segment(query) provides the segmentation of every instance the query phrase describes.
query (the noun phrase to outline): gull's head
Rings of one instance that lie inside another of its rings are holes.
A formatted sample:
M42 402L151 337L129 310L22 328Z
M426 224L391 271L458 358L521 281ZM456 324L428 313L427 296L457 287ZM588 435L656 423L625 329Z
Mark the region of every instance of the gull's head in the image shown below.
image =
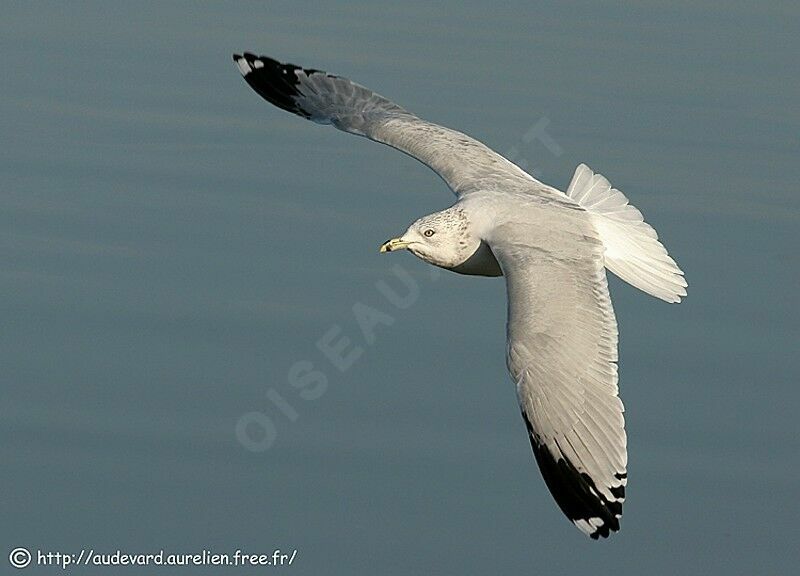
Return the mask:
M446 210L423 217L411 224L403 235L389 240L380 247L380 253L405 249L427 262L445 268L454 268L465 262L481 242L470 233L469 221L461 208L452 207Z

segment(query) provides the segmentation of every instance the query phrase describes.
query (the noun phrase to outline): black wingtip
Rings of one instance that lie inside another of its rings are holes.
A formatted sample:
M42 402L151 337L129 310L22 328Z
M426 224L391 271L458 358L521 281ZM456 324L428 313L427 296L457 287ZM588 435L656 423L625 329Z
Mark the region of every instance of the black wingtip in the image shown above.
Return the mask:
M243 57L248 61L246 62L251 63L256 60L260 60L264 62L268 61L273 63L279 66L280 63L268 57L264 56L259 56L253 53L249 52L244 52Z
M547 447L537 441L531 424L523 410L522 415L527 427L535 458L548 488L562 512L580 529L589 535L592 540L609 537L611 533L619 531L620 527L619 519L622 513L621 501L610 501L601 494L590 476L576 469L572 462L563 456L555 458ZM624 499L624 487L620 487L614 495ZM586 524L594 520L600 524ZM622 479L623 474L618 474L617 478Z
M310 113L304 109L299 101L301 94L299 87L301 81L300 76L305 76L312 73L292 64L283 64L267 56L257 56L249 52L245 52L241 55L234 54L233 58L247 83L260 95L274 105L307 119L311 118Z

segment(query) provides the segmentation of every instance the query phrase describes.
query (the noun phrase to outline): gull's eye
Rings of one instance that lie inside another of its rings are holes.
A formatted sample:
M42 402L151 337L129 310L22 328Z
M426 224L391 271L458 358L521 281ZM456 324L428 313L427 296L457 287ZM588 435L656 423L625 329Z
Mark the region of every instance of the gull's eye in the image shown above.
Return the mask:
M435 233L436 232L432 229L426 229L423 233L424 236L428 238L432 237Z

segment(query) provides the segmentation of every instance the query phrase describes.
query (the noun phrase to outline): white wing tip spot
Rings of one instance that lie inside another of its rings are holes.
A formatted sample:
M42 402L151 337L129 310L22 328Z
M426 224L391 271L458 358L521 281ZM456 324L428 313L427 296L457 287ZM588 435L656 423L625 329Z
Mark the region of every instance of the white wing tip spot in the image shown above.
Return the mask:
M242 57L236 60L236 63L242 75L245 76L250 73L252 69L245 58ZM263 63L260 64L263 66Z
M604 525L604 521L598 517L591 517L593 518L573 520L573 522L577 528L587 535L590 536L595 533L598 529Z

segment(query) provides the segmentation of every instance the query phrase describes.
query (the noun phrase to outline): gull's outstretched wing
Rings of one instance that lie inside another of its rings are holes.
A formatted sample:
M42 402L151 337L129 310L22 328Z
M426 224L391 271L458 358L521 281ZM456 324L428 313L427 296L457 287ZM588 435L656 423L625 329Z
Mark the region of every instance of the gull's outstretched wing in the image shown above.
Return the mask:
M603 246L584 211L542 204L521 208L493 231L489 243L506 277L508 297L507 364L514 381L535 456L549 490L564 513L579 529L596 539L618 530L625 493L627 456L622 403L618 397L617 376L617 325L608 292L603 261Z
M268 57L245 53L232 56L245 79L254 90L271 103L287 111L321 124L332 124L338 129L389 145L415 158L428 166L441 176L458 197L472 190L483 188L495 189L503 179L532 181L542 187L541 192L546 195L556 193L551 189L538 182L520 168L478 141L462 133L422 120L393 102L350 80L321 71L278 62Z

